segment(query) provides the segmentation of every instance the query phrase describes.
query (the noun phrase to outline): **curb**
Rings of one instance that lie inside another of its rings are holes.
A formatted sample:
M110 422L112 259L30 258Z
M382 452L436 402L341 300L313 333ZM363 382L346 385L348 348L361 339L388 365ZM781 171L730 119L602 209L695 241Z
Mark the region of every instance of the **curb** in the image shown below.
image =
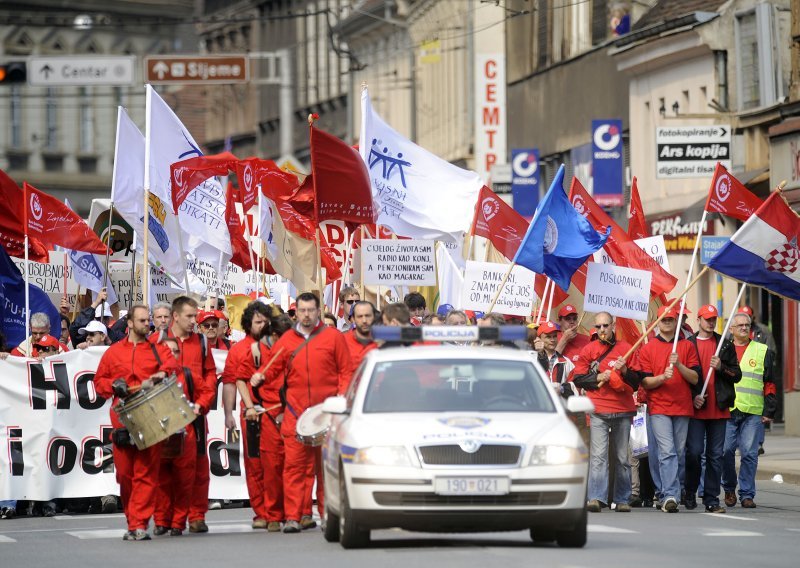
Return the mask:
M770 481L775 475L780 474L783 478L785 484L789 484L800 485L800 472L790 472L780 471L773 469L764 469L758 468L756 475L756 480L765 480Z

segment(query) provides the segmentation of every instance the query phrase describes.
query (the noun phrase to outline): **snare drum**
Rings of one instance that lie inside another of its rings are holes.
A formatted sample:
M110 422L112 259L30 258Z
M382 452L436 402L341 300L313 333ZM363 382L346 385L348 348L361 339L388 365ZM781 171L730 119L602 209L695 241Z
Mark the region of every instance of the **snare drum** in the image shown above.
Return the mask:
M141 390L121 401L113 409L122 423L127 429L137 449L142 450L161 442L189 425L196 417L190 404L184 395L181 384L173 378L169 378L148 390Z
M323 445L325 437L329 429L331 420L331 415L322 411L322 404L318 404L307 409L298 419L296 425L296 436L297 440L305 445L315 447Z

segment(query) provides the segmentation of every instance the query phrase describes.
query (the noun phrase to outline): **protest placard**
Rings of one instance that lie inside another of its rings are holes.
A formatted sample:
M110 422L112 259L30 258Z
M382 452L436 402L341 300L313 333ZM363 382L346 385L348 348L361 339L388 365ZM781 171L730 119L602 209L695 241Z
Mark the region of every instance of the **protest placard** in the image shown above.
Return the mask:
M430 240L364 240L361 250L362 260L361 265L364 271L364 283L368 285L395 286L399 285L414 286L436 286L436 278L434 241Z
M634 240L634 243L652 258L668 273L670 272L669 263L663 234ZM593 254L593 262L613 265L617 264L610 257L605 249L601 249Z
M488 311L497 292L508 270L508 264L471 261L467 260L462 291L462 306L466 309L478 311ZM514 266L497 301L493 311L501 314L522 316L526 317L531 315L532 306L536 296L534 289L534 282L535 274L528 269L521 266Z
M595 313L605 311L617 317L623 317L638 320L646 320L648 316L649 297L652 274L647 271L615 266L615 265L589 262L588 266L584 302L584 311Z

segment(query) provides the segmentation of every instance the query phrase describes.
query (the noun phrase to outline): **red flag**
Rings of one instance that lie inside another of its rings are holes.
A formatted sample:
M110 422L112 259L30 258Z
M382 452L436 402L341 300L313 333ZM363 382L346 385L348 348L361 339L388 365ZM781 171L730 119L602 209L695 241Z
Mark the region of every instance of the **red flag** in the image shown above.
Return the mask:
M483 186L479 194L475 213L473 234L488 239L499 252L509 260L513 259L520 244L526 233L529 223L510 206L487 187Z
M24 246L23 199L22 191L13 180L0 169L0 243L10 256L22 258L25 254ZM47 263L49 259L48 249L38 239L29 236L28 258L33 261Z
M618 224L613 221L588 193L579 181L573 176L570 192L570 200L577 211L586 217L595 229L601 231L610 226L611 233L604 248L615 263L620 266L646 270L652 273L651 288L651 294L656 295L668 292L674 288L677 283L677 278L667 272L651 257L644 252L628 235Z
M172 197L173 209L177 212L179 207L192 191L203 182L213 176L227 175L228 171L233 169L238 160L234 155L228 152L224 152L220 154L208 156L199 156L176 162L171 165Z
M627 232L631 239L639 239L649 237L650 233L648 230L638 189L637 179L634 175L632 183L628 217L629 223Z
M312 127L310 137L311 166L313 178L315 200L314 217L318 223L327 220L338 220L359 223L371 223L376 221L378 212L373 203L371 183L368 170L358 152L341 140L322 130Z
M44 193L24 181L24 189L25 203L23 203L23 214L29 236L34 236L48 246L61 246L65 248L98 254L106 254L108 249L86 223L86 222L64 204L51 196Z
M745 222L763 202L727 171L725 167L717 163L706 203L704 209L709 212L718 212Z
M231 183L229 181L226 196L226 219L230 237L233 255L231 259L232 263L246 271L252 270L252 265L248 248L248 244L244 237L243 230L240 220L235 208L236 193Z
M262 193L274 201L285 198L297 190L300 182L294 174L284 171L271 160L265 160L253 157L238 161L235 169L239 184L244 211L248 212L256 204L257 188L260 184Z

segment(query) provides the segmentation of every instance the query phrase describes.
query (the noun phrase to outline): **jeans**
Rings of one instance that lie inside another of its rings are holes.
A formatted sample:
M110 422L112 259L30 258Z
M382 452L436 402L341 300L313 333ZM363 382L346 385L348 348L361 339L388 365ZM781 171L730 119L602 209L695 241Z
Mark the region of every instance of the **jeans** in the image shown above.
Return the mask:
M2 500L4 501L0 501L0 509L7 508L16 508L17 502L16 500Z
M630 464L628 458L628 453L632 413L613 413L611 414L591 414L590 419L590 465L588 485L588 499L610 504L608 499L609 481L609 442L610 438L614 448L613 464L614 468L614 477L613 502L628 504L631 496L631 485Z
M681 495L681 488L680 473L682 458L685 451L689 420L689 416L672 416L656 414L650 416L652 430L657 442L657 467L660 476L662 496L664 500L672 498L679 502Z
M685 485L687 498L695 496L701 482L702 466L702 458L705 454L705 472L702 477L703 503L707 506L718 506L722 471L722 458L725 439L727 419L720 419L700 420L692 418L689 423L686 447L686 472Z
M735 452L738 446L741 458L738 479L740 500L755 498L755 478L758 461L758 445L759 437L763 429L760 415L747 414L737 411L733 411L727 424L723 454L722 485L725 492L734 492L737 485L737 479L735 467Z
M658 465L658 445L656 437L652 427L651 415L647 412L646 419L646 424L648 440L648 466L653 484L654 490L654 497L656 501L661 501L663 496L662 491L661 477Z

